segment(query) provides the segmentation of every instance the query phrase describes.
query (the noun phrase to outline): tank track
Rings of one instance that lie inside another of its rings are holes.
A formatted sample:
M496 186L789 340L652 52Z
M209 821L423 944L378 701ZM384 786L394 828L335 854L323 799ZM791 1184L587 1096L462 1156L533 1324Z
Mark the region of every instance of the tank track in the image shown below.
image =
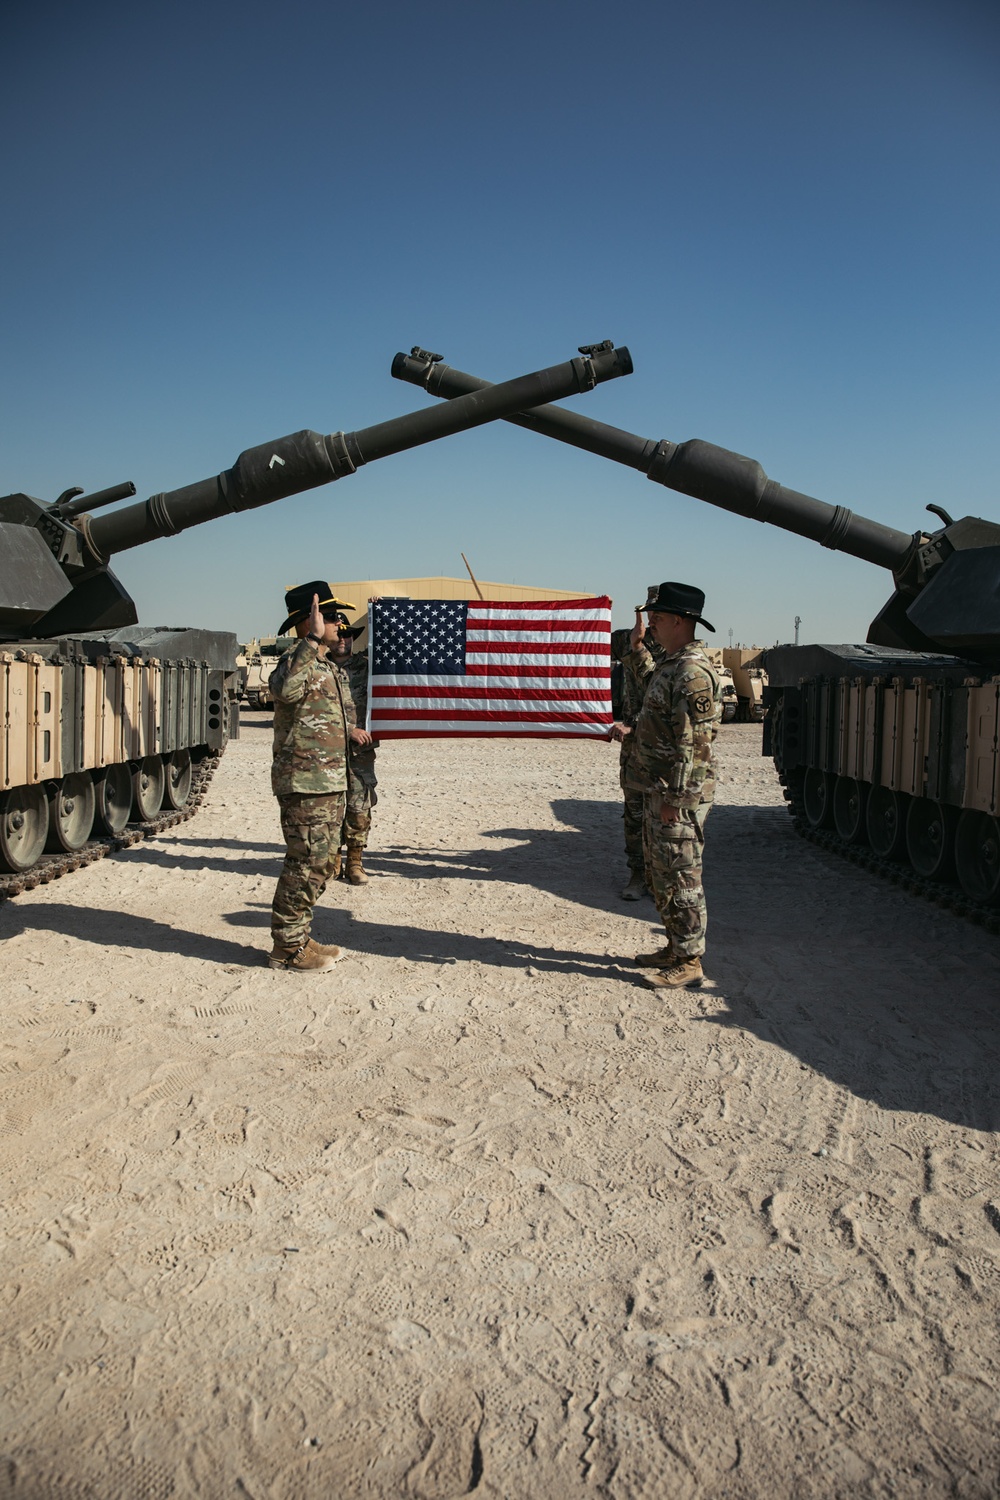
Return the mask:
M832 829L815 829L806 819L800 790L784 782L784 792L797 833L809 842L838 855L906 891L947 909L995 934L1000 934L1000 909L967 896L959 886L922 877L907 863L880 856L865 844L847 844Z
M203 801L222 754L218 753L206 757L193 765L191 795L183 808L165 810L148 820L129 824L120 834L106 835L91 839L79 850L68 853L44 853L30 869L16 874L0 872L0 904L10 898L71 873L100 859L129 847L140 841L155 837L192 817Z

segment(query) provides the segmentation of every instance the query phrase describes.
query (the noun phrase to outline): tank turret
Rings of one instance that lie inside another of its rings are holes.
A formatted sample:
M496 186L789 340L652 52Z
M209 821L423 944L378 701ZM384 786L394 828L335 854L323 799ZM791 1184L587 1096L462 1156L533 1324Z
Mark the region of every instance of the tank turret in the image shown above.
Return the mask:
M347 476L368 462L594 386L631 371L629 351L606 345L581 348L578 358L459 399L349 433L298 432L243 452L231 468L209 479L111 511L104 508L136 493L130 482L87 496L74 487L49 506L23 493L0 498L0 873L0 900L171 825L195 811L228 738L238 730L238 702L247 666L238 664L236 637L223 631L139 627L134 603L107 564L115 554L230 513L242 512Z
M899 881L903 869L908 885L1000 931L1000 524L972 516L955 520L938 505L927 506L942 525L909 534L777 484L755 461L698 439L679 443L649 440L546 404L506 420L640 471L653 481L736 514L773 525L891 571L896 589L870 626L863 646L779 646L766 651L764 750L773 755L797 824L805 834ZM484 388L484 381L444 365L439 357L416 348L394 362L393 374L450 400Z

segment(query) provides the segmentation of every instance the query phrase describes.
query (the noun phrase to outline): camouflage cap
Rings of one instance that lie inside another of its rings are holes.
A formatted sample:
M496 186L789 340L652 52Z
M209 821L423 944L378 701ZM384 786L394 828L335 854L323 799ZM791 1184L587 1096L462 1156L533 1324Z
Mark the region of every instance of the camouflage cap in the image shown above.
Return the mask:
M318 596L320 608L325 610L355 609L354 605L335 597L328 582L321 580L314 581L289 588L285 593L285 605L287 617L278 632L279 636L284 634L308 617L311 611L313 597Z
M662 612L692 618L714 634L715 628L700 615L705 603L705 596L703 591L693 586L674 582L664 582L658 585L649 586L645 608L647 612Z

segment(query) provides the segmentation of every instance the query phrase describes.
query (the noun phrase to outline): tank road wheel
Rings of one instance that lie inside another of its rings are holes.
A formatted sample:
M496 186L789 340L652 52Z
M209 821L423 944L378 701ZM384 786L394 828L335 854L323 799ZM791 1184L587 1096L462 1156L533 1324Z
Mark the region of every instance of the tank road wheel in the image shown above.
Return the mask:
M992 903L1000 903L1000 820L983 812L967 810L960 815L955 838L955 863L959 882L966 894L975 899Z
M867 841L865 814L869 788L867 784L850 777L838 776L834 784L832 809L833 821L837 834L848 844L863 843Z
M905 851L906 801L905 795L885 787L871 787L867 801L865 820L869 842L874 852L883 858L896 859L901 858Z
M165 795L168 805L173 808L179 810L185 806L190 798L193 778L193 767L189 750L178 750L168 757L165 768Z
M803 808L807 822L812 828L817 829L829 826L832 820L832 778L829 773L810 767L805 772L803 783Z
M132 802L132 777L128 764L115 764L107 767L96 783L96 809L98 825L107 833L114 835L122 832L129 819Z
M957 812L953 807L937 803L927 797L914 797L907 812L906 823L906 846L911 864L917 873L930 879L947 880L954 874L954 849Z
M50 802L50 823L46 847L50 852L74 852L82 848L90 838L94 822L96 803L95 787L90 773L82 772L66 776L56 787Z
M48 832L48 800L41 786L24 786L11 789L0 798L0 868L15 873L27 872L36 862L44 848Z
M153 818L160 810L163 800L166 777L164 763L160 757L155 755L144 758L137 766L132 777L135 814L138 820L143 821Z

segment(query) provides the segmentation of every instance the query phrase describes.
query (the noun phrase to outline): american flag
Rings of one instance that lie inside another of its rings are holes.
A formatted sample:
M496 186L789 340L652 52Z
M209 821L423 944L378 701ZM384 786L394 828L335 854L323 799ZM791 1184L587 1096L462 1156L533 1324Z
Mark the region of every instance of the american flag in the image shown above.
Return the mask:
M610 599L604 597L555 601L485 601L384 599L371 604L369 729L383 739L413 737L606 737L612 721L610 693Z

